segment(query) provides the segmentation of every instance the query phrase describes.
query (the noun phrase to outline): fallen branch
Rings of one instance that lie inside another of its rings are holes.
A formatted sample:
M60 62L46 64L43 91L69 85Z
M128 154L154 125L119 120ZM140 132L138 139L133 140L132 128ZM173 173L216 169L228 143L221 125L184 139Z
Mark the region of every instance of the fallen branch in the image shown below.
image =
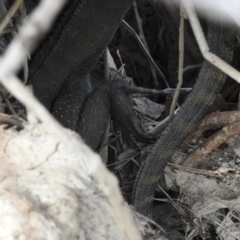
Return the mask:
M238 111L228 111L226 112L217 112L209 114L202 119L198 124L196 127L189 136L185 139L184 144L184 145L188 144L188 143L193 137L197 138L204 132L211 129L215 129L220 128L224 126L238 122L240 122L240 112Z
M187 14L194 34L197 41L199 47L204 58L235 80L240 83L240 75L239 71L238 71L214 54L209 51L209 48L202 29L198 18L195 10L193 4L192 0L183 0L183 5L185 10Z
M222 129L210 137L204 142L195 150L191 153L184 163L185 166L194 167L198 165L205 156L225 142L235 136L240 134L240 122L238 122L227 126Z

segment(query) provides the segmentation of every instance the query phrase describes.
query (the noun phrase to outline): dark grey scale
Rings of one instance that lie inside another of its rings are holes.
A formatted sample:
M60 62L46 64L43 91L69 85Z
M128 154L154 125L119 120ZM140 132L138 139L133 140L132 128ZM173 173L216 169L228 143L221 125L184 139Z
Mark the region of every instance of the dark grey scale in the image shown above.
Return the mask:
M144 129L135 110L133 109L133 105L131 97L131 94L152 94L150 93L161 95L166 95L166 91L161 91L143 88L141 87L132 86L128 84L122 80L118 79L112 81L111 88L111 112L112 118L118 122L124 129L133 135L138 141L143 142L155 141L157 138L157 136L149 133Z
M83 106L84 101L91 91L91 87L89 81L89 77L88 75L84 77L78 77L78 72L77 72L71 76L61 90L59 95L55 100L53 103L51 111L53 114L64 126L73 130L76 130L77 128L80 113ZM62 108L62 110L61 111L58 109ZM81 79L81 81L78 80ZM71 95L71 97L68 96Z
M79 117L83 102L89 92L89 75L92 69L108 45L119 25L122 19L134 0L71 0L65 9L54 28L51 32L51 36L49 36L39 49L35 59L30 64L30 71L28 84L32 84L34 93L38 98L54 115L64 126L76 130Z
M117 79L110 82L104 82L98 85L88 96L84 104L80 116L77 131L89 146L95 151L100 144L106 128L108 118L110 113L113 120L117 121L122 129L124 139L127 143L129 147L133 148L137 147L133 138L141 142L148 142L156 140L157 136L149 133L143 128L136 112L133 108L133 102L132 104L131 94L135 93L148 94L156 94L165 95L169 93L169 90L163 91L141 88L129 85L124 81L120 79Z
M137 146L135 140L133 138L132 134L125 129L127 128L121 127L123 138L126 142L126 143L130 148L135 149L139 147Z
M108 118L110 114L111 103L109 94L110 88L110 82L105 82L100 84L89 94L84 103L79 119L77 126L77 131L88 145L94 150L96 150L101 142L103 136L107 125Z
M33 85L35 94L40 100L64 126L78 131L83 138L92 149L96 150L102 139L105 129L110 111L111 110L113 119L119 122L129 134L134 136L138 141L146 142L155 140L156 136L149 134L144 130L132 105L130 94L158 94L162 92L154 90L133 87L122 81L118 80L98 86L82 105L91 90L89 79L89 73L110 41L113 35L120 23L122 18L131 4L133 0L90 0L86 1L74 0L67 8L49 39L39 50L39 54L36 54L36 61L30 64L30 77L29 84ZM133 141L129 139L129 144L133 147Z

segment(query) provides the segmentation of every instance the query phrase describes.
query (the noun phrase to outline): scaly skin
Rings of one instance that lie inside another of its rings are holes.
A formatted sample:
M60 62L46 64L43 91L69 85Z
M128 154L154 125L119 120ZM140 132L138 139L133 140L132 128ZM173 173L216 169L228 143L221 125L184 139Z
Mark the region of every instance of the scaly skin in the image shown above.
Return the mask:
M108 82L102 85L92 92L83 106L83 103L90 91L89 74L102 53L109 43L113 35L120 23L124 15L131 4L133 0L73 0L65 10L51 35L39 50L36 55L36 59L30 67L30 79L29 83L33 85L35 94L40 100L64 126L76 130L93 150L96 150L101 140L105 130L108 117L111 108L112 116L140 141L156 140L156 136L146 133L141 125L133 108L129 94L135 93L148 94L161 94L161 91L132 87L126 84L122 84L118 80L111 84L111 95Z
M220 91L226 79L226 75L205 60L197 80L192 91L171 123L162 134L155 144L140 170L137 178L135 184L132 199L133 199L133 203L137 211L149 217L152 217L152 204L155 190L158 182L164 172L167 163L171 158L174 153L180 146L182 142L203 116L210 105L214 102L215 98ZM230 31L224 31L217 26L208 24L208 35L207 37L210 50L228 63L231 63L233 55L234 33Z
M111 113L113 119L118 122L122 129L128 133L128 136L133 135L138 141L145 142L156 140L156 136L152 134L146 132L142 126L140 121L133 107L132 99L130 95L133 94L156 94L159 96L163 95L167 95L173 93L173 89L159 90L149 89L133 86L130 85L123 80L119 79L116 79L112 81L106 81L100 84L89 94L84 103L79 120L78 125L77 131L89 146L95 151L100 144L105 131L108 119L109 114ZM130 139L126 139L129 144ZM131 145L135 148L136 146Z
M70 10L65 12L66 16L62 18L63 24L59 23L59 27L54 33L52 39L49 40L41 53L45 55L36 60L40 62L30 73L30 79L29 84L33 84L34 93L38 98L53 114L64 126L76 130L78 121L83 101L87 95L89 83L88 77L90 72L108 45L119 25L122 19L134 0L71 0Z

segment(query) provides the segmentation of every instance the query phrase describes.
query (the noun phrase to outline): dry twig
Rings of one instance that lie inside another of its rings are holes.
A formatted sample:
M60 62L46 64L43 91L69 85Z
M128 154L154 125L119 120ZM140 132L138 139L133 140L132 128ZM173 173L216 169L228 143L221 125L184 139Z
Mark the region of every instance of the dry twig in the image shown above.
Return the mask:
M153 60L151 56L147 50L139 37L135 31L123 20L122 19L122 23L121 25L130 33L134 36L143 52L147 58L151 63L152 65L155 69L160 78L163 79L167 87L169 88L169 86L165 77L161 70L160 70L156 64Z
M149 49L147 42L145 38L144 33L142 26L142 20L139 15L136 1L133 2L133 7L135 14L135 16L139 32L139 37L144 45L148 52L150 52ZM151 60L150 62L148 58L148 60L150 65L150 70L151 70L154 83L154 86L157 87L159 85L157 77L156 72L151 62Z
M198 18L194 8L192 0L183 0L183 5L187 14L192 28L199 47L204 58L210 62L215 66L221 70L235 80L240 83L240 73L235 69L231 66L225 62L213 53L209 52L209 48L202 29Z
M226 112L217 112L206 115L198 124L192 133L185 139L184 144L184 145L188 144L188 143L193 137L197 138L204 132L211 129L215 129L220 128L224 126L238 122L240 122L240 112L238 111L228 111Z
M0 27L0 35L1 35L3 31L9 23L11 20L11 19L19 8L23 1L24 0L16 0L12 6L9 10L7 14L5 16L1 22Z
M181 4L180 11L180 17L179 36L179 57L178 76L178 82L176 90L173 97L173 100L170 111L170 121L173 119L174 115L174 111L177 104L177 100L179 96L181 87L183 82L183 71L184 53L184 20L185 16L184 10L182 5Z
M227 126L222 129L210 137L204 142L198 148L192 152L184 163L185 166L193 167L198 165L205 156L225 142L235 136L240 134L240 122L238 122Z

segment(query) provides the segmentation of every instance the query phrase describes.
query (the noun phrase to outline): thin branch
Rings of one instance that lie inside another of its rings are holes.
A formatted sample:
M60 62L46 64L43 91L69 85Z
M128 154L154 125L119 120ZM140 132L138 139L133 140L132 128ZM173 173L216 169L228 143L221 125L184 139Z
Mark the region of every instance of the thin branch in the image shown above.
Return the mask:
M24 128L21 120L17 118L12 117L8 115L1 113L0 114L0 124L3 125L1 124L6 124L12 127L15 126L20 129L23 129Z
M8 12L3 19L0 24L0 33L1 35L3 31L11 20L11 19L19 8L23 1L24 0L15 0L14 4L11 7Z
M183 171L193 173L195 174L199 174L211 177L219 178L223 178L225 176L218 170L213 171L209 170L193 168L188 166L179 165L171 163L168 163L168 165L172 168Z
M160 190L165 194L170 201L172 205L176 210L183 218L181 220L186 224L185 218L186 220L187 218L186 214L187 214L181 206L175 202L173 200L167 192L158 184L159 185L157 185Z
M202 159L208 154L217 148L222 144L228 140L240 134L240 123L238 122L230 125L226 126L222 129L216 133L214 134L201 144L197 149L192 152L191 153L184 163L184 166L187 166L194 167L201 163Z
M183 71L184 53L184 13L183 5L181 5L180 10L180 18L179 37L179 57L178 76L178 82L176 90L174 94L172 104L170 109L170 113L169 118L170 116L170 121L172 121L174 115L174 111L176 107L177 103L177 100L179 96L181 87L183 82Z
M8 98L5 93L6 92L2 91L0 93L2 97L5 102L6 106L7 106L11 113L12 114L17 116L17 113L14 109L12 105L8 99Z
M39 40L39 36L41 36L47 31L51 24L50 24L54 19L66 0L49 0L47 1L42 1L39 6L31 15L28 20L19 31L19 34L14 39L6 51L0 64L0 76L1 82L6 89L10 92L21 102L25 105L27 109L34 113L42 122L47 122L51 127L51 128L56 130L57 133L62 132L61 126L36 99L30 91L26 89L16 76L13 75L20 68L24 62L28 53L32 50Z
M107 123L104 135L101 143L101 147L104 146L99 152L100 155L104 163L106 164L108 160L108 145L107 145L109 137L110 127L110 116L108 116ZM109 60L109 51L107 47L104 53L104 71L105 81L109 81L109 75L110 73L108 64Z
M231 66L225 62L217 56L209 52L209 48L202 29L200 23L193 5L192 0L183 0L183 4L186 12L187 14L192 28L199 47L203 55L203 57L215 66L221 70L229 76L234 79L238 82L240 83L240 72L239 72Z
M131 26L127 24L123 19L121 25L136 39L140 47L147 58L152 64L160 78L163 79L167 87L169 88L169 86L165 77L161 70L160 70L156 64L147 50L139 37L133 28L131 28Z
M108 50L107 47L104 53L104 76L106 77L104 77L106 81L109 81L109 75L108 60Z
M168 117L170 112L171 107L173 100L173 95L167 95L165 99L165 108L164 113L165 117Z
M144 33L142 26L142 20L139 15L136 1L133 2L133 7L134 11L137 24L139 32L139 37L144 45L148 52L150 52L149 49L147 42L145 38ZM150 70L151 70L154 83L154 85L155 87L159 85L157 77L156 72L151 62L151 61L148 60L150 66Z
M203 67L202 66L202 64L198 64L194 65L190 65L183 68L183 73L184 73L189 70L199 68Z
M195 5L197 10L198 10L208 17L212 22L212 19L218 19L221 17L224 22L229 23L229 19L231 22L231 18L233 20L240 26L240 14L239 16L240 8L240 2L236 0L227 0L229 1L223 0L210 0L212 1L207 0L203 0L199 1L198 0L194 1L194 5ZM178 0L174 0L179 3L182 1ZM206 11L208 14L206 15Z
M215 112L207 115L199 122L195 128L187 137L184 142L184 145L188 144L194 136L194 138L197 138L204 132L211 129L211 130L224 127L224 126L232 124L238 122L240 122L240 112L238 111L226 111L224 112Z

